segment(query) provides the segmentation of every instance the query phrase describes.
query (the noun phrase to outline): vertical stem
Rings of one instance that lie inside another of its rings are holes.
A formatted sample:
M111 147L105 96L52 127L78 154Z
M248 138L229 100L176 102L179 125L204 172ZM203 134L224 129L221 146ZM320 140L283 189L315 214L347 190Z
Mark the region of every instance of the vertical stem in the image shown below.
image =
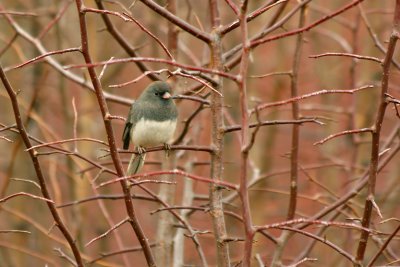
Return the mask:
M296 210L297 200L298 167L299 149L299 124L293 124L292 127L291 145L290 162L290 195L288 212L287 217L288 220L294 219ZM303 44L303 33L298 33L296 40L296 45L294 58L293 62L291 82L291 97L295 97L298 96L298 76L302 50ZM300 117L299 110L299 103L295 101L292 104L292 118L297 121ZM299 26L300 28L304 26L305 22L306 5L301 8L299 22Z
M250 49L249 46L248 31L246 17L248 2L247 0L243 0L240 9L240 16L239 14L242 44L242 49L239 73L238 85L239 89L239 96L241 116L241 149L240 172L240 181L239 194L242 206L242 212L245 235L244 254L242 264L246 267L251 266L251 260L253 239L255 232L252 223L250 204L247 183L248 161L249 152L252 146L249 134L249 115L247 97L247 81Z
M292 128L290 162L290 190L289 203L287 215L288 220L294 219L296 210L297 202L298 165L299 151L299 139L300 125L293 123ZM303 46L303 31L297 35L296 42L295 53L292 67L291 84L291 97L295 97L298 96L298 76L300 64L302 48ZM277 246L272 261L271 266L282 266L281 262L282 254L287 242L292 235L292 232L284 231L278 240ZM299 28L303 27L305 23L307 5L303 5L301 8L299 20ZM298 102L292 102L292 116L295 121L300 118L299 110L299 106Z
M118 153L112 125L111 123L109 110L103 93L101 84L93 67L88 67L88 71L91 79L102 115L110 149L110 153L117 173L119 177L124 177L124 172L123 167ZM127 213L129 217L129 222L135 233L142 248L148 265L151 266L156 266L150 246L135 213L132 201L129 188L125 180L121 180L120 184L124 193L124 197ZM83 4L81 0L76 0L76 4L78 12L79 18L82 52L86 63L91 65L92 61L89 50L86 23L85 13L83 10Z
M222 195L221 188L213 184L210 184L210 213L212 217L214 232L216 240L217 258L217 265L220 267L230 266L229 246L225 239L227 235L222 202ZM222 108L223 104L223 98L214 92L212 92L211 97L212 131L212 145L214 149L214 152L211 157L211 177L216 180L220 181L223 177L223 149L224 129L223 112ZM223 62L221 40L221 36L218 31L221 24L217 0L209 0L212 29L212 40L210 44L211 59L210 62L211 68L219 70L223 70ZM218 83L213 87L223 95L223 79L216 75L213 77Z
M352 147L351 152L351 157L349 162L350 170L350 177L355 177L358 171L356 167L361 155L360 150L360 135L351 135L351 143ZM361 17L358 9L355 16L354 23L351 34L352 48L351 53L355 54L359 54L359 37ZM351 95L352 101L351 105L349 109L350 113L349 121L350 129L355 129L365 126L360 124L358 119L357 112L362 112L356 108L357 98L355 95ZM357 84L357 72L358 60L353 59L351 63L350 70L350 75L349 88L356 88ZM344 242L344 248L346 251L350 251L354 250L354 244L351 230L347 230L346 235L346 242Z
M372 145L369 170L368 191L368 195L365 203L364 212L362 220L362 227L368 228L370 225L372 214L372 210L374 206L375 188L377 176L379 160L380 142L381 129L386 109L388 103L386 97L388 91L390 71L390 68L396 45L398 39L400 34L400 0L396 0L393 27L388 46L387 52L382 65L383 70L382 70L381 93L379 101L380 101L376 116L375 122L372 128ZM364 231L361 234L356 256L357 266L361 266L363 260L370 232Z

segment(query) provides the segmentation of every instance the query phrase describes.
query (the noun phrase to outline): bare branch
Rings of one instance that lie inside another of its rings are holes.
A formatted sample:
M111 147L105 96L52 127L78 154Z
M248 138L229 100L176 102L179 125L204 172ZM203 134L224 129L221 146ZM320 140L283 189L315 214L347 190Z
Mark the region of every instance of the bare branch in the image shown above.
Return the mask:
M169 171L160 171L141 174L137 174L125 177L122 177L118 178L105 182L102 183L97 186L97 188L101 187L121 181L123 181L140 177L144 178L161 175L177 175L193 179L202 182L209 183L235 190L237 189L237 186L231 183L223 181L216 181L212 179L205 177L200 176L191 174L178 170L173 170Z
M86 242L85 247L89 246L89 245L98 240L104 237L105 237L112 232L125 223L129 221L129 217L128 217L124 219L123 220L116 224L111 228L104 233L92 239L87 243Z
M382 63L382 60L378 58L369 56L364 56L355 54L347 53L339 53L329 52L331 53L326 53L315 55L310 55L309 58L317 58L331 56L335 56L348 57L353 58L366 60L373 61L378 63Z
M361 128L363 129L348 130L344 131L334 134L331 135L319 141L314 143L313 145L319 145L323 144L328 141L334 138L345 135L352 134L357 134L367 132L372 132L372 129L370 128Z

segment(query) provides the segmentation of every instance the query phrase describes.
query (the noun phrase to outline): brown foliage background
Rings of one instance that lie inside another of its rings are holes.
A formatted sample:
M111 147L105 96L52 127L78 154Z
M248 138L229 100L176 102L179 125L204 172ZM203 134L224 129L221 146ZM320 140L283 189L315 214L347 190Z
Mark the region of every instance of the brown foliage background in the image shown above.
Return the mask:
M187 126L187 131L167 160L161 147L149 153L143 173L148 173L140 189L137 185L131 189L135 213L158 266L234 266L239 263L245 266L353 266L398 264L400 260L398 236L400 212L399 207L399 115L397 110L400 96L399 53L395 48L400 26L400 1L228 1L127 1L103 1L107 14L93 1L85 1L81 13L86 19L88 51L82 45L82 22L77 14L80 1L19 1L5 0L0 3L0 63L17 96L18 105L26 131L30 136L32 145L48 144L35 149L55 209L74 240L86 266L144 266L150 262L131 227L121 187L118 183L97 187L102 183L124 176L118 172L118 161L110 157L110 131L105 129L105 121L111 123L119 155L125 170L130 154L122 151L121 135L130 104L153 79L169 80L182 99L176 101L180 114L176 138ZM0 95L0 266L59 266L80 265L64 233L59 230L46 202L33 196L43 197L32 162L17 128L12 105L3 80ZM83 56L89 53L95 69L102 87L94 85ZM98 102L103 91L111 118L104 118ZM193 176L179 174L168 178L168 174L151 176L156 171L178 169ZM106 16L124 40L120 41L106 27L102 15ZM249 14L256 14L246 23L230 24ZM235 189L213 185L219 178ZM113 62L118 58L135 58L136 62ZM181 216L186 225L176 219L170 210ZM109 87L137 79L124 87ZM105 233L103 237L88 245L89 241ZM173 184L149 183L149 179ZM173 62L160 43L173 55ZM87 138L83 140L64 141L72 138ZM154 12L154 5L165 11ZM217 143L219 133L224 145ZM137 61L145 65L142 69L137 66ZM369 240L364 245L361 235ZM195 101L183 97L196 96Z

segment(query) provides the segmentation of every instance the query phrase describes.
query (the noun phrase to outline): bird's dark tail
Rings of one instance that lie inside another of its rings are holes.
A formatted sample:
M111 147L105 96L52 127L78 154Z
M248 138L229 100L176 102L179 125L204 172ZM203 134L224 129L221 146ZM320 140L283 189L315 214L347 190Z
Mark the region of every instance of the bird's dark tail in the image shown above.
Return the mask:
M143 153L136 156L135 154L132 154L128 167L127 172L127 176L134 175L138 173L144 164L146 154L144 153Z

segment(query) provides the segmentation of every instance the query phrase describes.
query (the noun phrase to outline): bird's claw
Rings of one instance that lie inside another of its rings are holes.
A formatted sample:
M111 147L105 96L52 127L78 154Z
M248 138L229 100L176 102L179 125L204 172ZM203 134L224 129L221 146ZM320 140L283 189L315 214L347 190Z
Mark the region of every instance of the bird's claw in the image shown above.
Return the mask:
M138 146L137 149L138 154L141 155L146 153L146 151L144 147Z
M171 145L167 143L164 143L164 148L166 153L166 157L169 157L169 154L171 149Z

